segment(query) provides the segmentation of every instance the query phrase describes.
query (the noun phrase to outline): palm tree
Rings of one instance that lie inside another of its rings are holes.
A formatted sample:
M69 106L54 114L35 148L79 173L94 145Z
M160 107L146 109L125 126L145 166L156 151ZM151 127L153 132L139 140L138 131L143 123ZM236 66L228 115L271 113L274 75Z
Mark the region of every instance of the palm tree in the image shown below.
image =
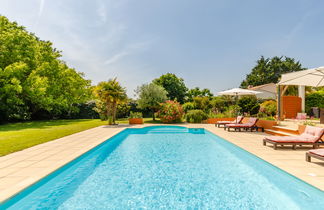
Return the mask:
M125 88L121 86L119 82L118 83L117 78L116 78L101 82L94 88L94 93L98 98L98 99L106 105L106 114L108 118L108 123L111 124L115 124L116 118L117 105L122 103L126 101L127 97Z

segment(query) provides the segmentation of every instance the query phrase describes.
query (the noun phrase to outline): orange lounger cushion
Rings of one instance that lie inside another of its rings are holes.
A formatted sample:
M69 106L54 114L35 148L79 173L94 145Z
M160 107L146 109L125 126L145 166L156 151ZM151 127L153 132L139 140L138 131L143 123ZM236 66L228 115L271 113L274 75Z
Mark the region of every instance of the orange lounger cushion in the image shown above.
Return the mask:
M311 135L301 135L299 136L273 136L265 137L264 139L275 142L282 143L309 143L316 142L318 139L319 138Z

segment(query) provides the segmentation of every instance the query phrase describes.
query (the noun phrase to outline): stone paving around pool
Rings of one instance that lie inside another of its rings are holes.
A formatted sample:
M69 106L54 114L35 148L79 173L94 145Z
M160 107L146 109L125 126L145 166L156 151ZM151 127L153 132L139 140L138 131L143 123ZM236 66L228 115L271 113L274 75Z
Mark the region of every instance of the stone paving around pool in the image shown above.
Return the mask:
M71 135L52 141L29 148L15 153L0 157L0 203L18 193L25 188L29 186L76 158L128 127L136 128L151 126L150 124L131 126L127 125L113 126L102 126ZM217 128L213 125L207 124L181 124L179 125L194 128L204 128L257 156L297 177L310 184L324 191L324 162L313 158L311 163L305 161L305 153L310 147L297 148L297 150L292 150L291 147L279 148L275 150L270 146L263 146L262 141L263 137L268 134L257 132L231 132L225 131L221 128Z

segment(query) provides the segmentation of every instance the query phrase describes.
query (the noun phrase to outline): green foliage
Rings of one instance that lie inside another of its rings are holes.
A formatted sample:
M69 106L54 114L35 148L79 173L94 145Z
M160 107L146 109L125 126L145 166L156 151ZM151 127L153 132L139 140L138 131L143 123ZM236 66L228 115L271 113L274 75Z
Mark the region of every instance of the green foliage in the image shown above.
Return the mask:
M211 112L208 114L208 118L221 118L230 117L228 116L227 116L225 112L223 113L219 113Z
M185 85L184 81L182 78L178 78L175 74L169 73L165 74L158 78L153 80L153 84L154 83L161 86L167 91L167 95L168 99L175 100L179 101L181 104L184 103L185 95L186 97L187 88Z
M64 62L59 59L61 55L59 51L52 47L52 43L48 41L42 41L33 34L26 31L24 27L20 26L14 22L10 22L5 16L0 16L0 121L25 120L36 118L42 113L47 113L50 118L58 117L63 115L68 116L78 111L76 104L83 103L90 99L90 81L84 79L82 74L67 66Z
M112 79L111 79L106 82L104 81L99 83L94 89L94 94L97 98L97 105L96 110L100 115L102 119L108 119L108 123L111 124L115 124L117 108L118 104L120 104L124 103L127 99L126 91L125 88L120 85L116 78Z
M180 122L183 116L183 112L182 107L179 102L175 101L170 101L170 100L163 103L161 103L161 107L157 114L160 118L163 123L167 123Z
M237 105L233 105L229 106L223 114L224 114L224 117L235 117L242 112L241 109L241 107Z
M157 111L160 106L160 102L161 103L167 100L167 91L162 87L154 83L149 83L151 84L145 84L137 88L136 92L138 96L139 99L137 100L138 106L139 108L144 109L148 108L152 110L153 118L153 120L155 120L155 116L154 115L155 111Z
M129 116L131 108L131 105L128 103L121 103L123 104L118 104L117 107L117 111L116 116L117 120L119 118L124 118Z
M217 113L224 112L228 106L233 102L226 97L222 96L216 96L218 97L213 97L211 101L210 102L212 108L212 112Z
M183 104L182 107L185 113L186 113L190 110L191 110L195 109L195 104L191 102L187 102Z
M259 113L263 113L267 116L274 116L276 114L277 110L277 102L273 100L266 100L268 101L264 101L260 106Z
M211 108L210 98L208 97L195 97L193 100L194 105L196 109L198 109L202 110L206 112L208 112Z
M260 104L258 102L256 97L254 96L244 96L240 98L238 102L238 106L240 107L241 112L246 113L250 114L248 115L253 115L257 114L260 108Z
M187 96L186 99L187 101L192 102L195 97L209 97L209 98L213 96L213 95L210 91L210 90L205 88L205 89L200 90L199 86L194 88L189 90L186 95Z
M324 91L318 91L311 93L307 95L306 94L305 104L306 112L309 113L312 107L315 107L324 108Z
M297 63L293 58L285 57L281 57L265 58L262 55L261 58L257 61L257 65L253 68L251 73L247 75L245 80L243 80L241 84L241 88L246 88L250 85L256 86L265 84L270 83L276 83L278 82L281 75L282 74L297 71L304 70L304 69L298 60Z
M143 116L141 112L130 112L130 114L129 118L132 118L130 119L135 118L143 118Z
M185 116L186 121L190 123L201 123L204 119L205 121L208 117L208 116L204 111L200 110L190 110Z

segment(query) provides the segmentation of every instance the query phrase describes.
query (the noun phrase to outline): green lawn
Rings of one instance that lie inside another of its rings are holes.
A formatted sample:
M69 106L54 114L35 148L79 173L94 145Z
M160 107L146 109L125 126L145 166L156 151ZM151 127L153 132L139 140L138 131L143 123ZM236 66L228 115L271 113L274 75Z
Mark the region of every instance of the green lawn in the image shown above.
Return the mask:
M46 142L69 135L75 133L88 129L102 125L106 125L108 121L101 121L98 119L78 119L76 120L60 120L40 121L36 121L19 123L15 123L0 125L0 156L2 156L18 151ZM154 121L150 118L144 118L144 123L161 123L161 120ZM116 123L123 124L128 124L128 119L127 118L123 119L119 119Z
M0 156L1 156L31 147L35 145L50 141L55 139L75 133L98 126L107 124L107 121L101 121L97 119L79 119L77 120L61 120L41 121L37 121L0 125Z

